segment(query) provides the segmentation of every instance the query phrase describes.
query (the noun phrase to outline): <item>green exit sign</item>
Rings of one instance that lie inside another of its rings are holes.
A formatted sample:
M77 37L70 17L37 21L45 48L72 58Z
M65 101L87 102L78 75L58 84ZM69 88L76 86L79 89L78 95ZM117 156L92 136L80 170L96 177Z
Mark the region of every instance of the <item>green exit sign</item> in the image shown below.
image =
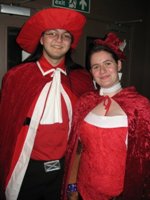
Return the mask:
M90 13L90 0L52 0L52 6L55 7L61 7L68 8L78 11L88 13Z

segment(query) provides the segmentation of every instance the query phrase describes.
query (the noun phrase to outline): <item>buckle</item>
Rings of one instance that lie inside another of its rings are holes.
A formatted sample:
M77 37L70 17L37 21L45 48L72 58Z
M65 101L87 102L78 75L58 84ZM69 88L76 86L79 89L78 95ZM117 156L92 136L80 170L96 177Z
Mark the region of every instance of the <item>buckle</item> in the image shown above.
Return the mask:
M55 160L53 161L49 161L44 163L44 168L46 173L51 171L55 171L61 169L60 162L59 160Z

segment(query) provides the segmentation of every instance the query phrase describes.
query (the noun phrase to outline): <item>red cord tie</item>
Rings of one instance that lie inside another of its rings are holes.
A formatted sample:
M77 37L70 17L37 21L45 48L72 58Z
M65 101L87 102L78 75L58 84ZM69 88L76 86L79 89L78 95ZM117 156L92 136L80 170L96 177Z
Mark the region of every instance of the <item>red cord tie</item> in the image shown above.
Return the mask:
M111 104L111 100L109 96L104 96L104 104L103 104L105 108L106 111L105 116L106 114L109 110Z

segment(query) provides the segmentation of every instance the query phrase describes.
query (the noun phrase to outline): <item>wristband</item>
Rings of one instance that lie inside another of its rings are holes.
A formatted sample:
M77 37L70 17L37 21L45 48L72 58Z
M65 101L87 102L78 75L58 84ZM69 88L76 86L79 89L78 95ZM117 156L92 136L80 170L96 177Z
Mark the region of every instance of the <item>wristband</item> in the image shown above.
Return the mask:
M77 192L78 191L77 188L77 184L75 183L71 184L68 184L67 188L67 192Z

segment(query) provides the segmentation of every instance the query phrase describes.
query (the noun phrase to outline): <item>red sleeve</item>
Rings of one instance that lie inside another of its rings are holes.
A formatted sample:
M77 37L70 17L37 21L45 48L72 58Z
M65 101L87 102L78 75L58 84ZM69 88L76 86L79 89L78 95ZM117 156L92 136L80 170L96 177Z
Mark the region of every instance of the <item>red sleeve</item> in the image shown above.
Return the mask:
M71 84L71 88L74 94L75 94L79 97L80 96L86 92L94 90L94 87L91 74L87 71L84 69L78 69L76 70L72 70L74 71L70 72L69 76Z

